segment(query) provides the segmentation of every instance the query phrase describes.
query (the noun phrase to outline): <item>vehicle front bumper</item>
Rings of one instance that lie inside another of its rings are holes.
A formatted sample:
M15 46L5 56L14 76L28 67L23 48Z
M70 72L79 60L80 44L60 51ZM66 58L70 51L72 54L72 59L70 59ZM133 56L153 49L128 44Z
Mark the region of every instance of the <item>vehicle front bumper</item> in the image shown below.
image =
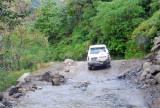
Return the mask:
M88 62L88 66L104 66L102 65L110 64L110 61L108 60L106 61L96 61Z

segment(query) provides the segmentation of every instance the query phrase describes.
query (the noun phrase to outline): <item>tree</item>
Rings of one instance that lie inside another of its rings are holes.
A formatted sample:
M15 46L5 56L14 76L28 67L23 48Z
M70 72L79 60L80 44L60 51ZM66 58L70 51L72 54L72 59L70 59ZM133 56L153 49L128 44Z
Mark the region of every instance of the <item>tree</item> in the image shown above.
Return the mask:
M93 27L95 30L95 31L91 36L91 38L97 37L94 39L98 39L99 40L94 40L92 41L97 41L100 43L106 44L109 48L110 47L112 55L124 56L124 53L126 49L126 42L128 41L129 37L133 31L143 19L144 9L140 6L139 1L140 0L114 0L111 2L99 2L99 4L97 8L98 12L96 16L94 17L92 21Z
M1 66L7 70L11 69L12 70L20 70L20 63L19 61L21 57L22 51L22 37L20 38L21 40L21 46L19 51L19 55L15 54L13 40L14 28L18 25L22 23L20 22L23 22L24 17L28 15L29 14L29 10L27 10L28 3L26 2L23 7L19 0L16 1L12 0L1 0L0 5L0 16L1 14L0 21L0 34L1 38L0 43L0 50L1 62ZM10 53L11 59L9 60L7 60L8 53ZM17 60L18 64L16 62ZM14 64L14 68L13 66Z
M61 13L60 14L60 10L59 7L58 7L56 2L53 2L50 0L47 2L43 2L42 6L41 11L39 14L35 24L35 28L39 29L40 31L48 36L49 36L49 41L53 43L57 41L57 39L58 41L60 37L58 37L59 32L62 27L63 23L62 25L62 17L63 17Z

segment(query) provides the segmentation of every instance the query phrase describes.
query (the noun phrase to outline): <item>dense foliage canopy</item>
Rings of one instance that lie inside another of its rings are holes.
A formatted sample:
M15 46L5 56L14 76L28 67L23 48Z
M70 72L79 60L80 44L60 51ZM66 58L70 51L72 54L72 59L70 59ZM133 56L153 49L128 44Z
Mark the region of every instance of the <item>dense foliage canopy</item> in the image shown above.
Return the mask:
M52 1L47 2L48 6L45 2L34 26L39 29L44 33L49 36L48 40L53 46L54 52L59 55L59 54L62 56L54 57L57 60L62 60L66 58L71 58L77 60L84 58L86 55L83 50L88 48L89 44L106 44L110 48L110 52L113 57L123 58L125 57L130 58L134 57L136 58L143 57L149 51L150 47L140 52L144 52L138 56L131 55L129 45L133 43L131 40L135 40L131 36L133 32L139 25L141 23L151 17L155 11L157 11L160 7L160 0L149 0L151 1L145 0L71 0L67 2L65 7L56 6ZM78 45L82 50L78 54L82 54L82 58L77 56L78 58L73 57L74 53L73 49ZM152 42L151 40L149 45L146 41L147 46L151 46ZM138 46L132 50L139 50ZM88 44L87 48L82 44ZM50 19L45 19L49 17L50 13ZM152 39L157 35L152 36ZM47 9L50 7L52 9ZM68 57L68 52L70 53ZM41 25L46 24L43 26Z

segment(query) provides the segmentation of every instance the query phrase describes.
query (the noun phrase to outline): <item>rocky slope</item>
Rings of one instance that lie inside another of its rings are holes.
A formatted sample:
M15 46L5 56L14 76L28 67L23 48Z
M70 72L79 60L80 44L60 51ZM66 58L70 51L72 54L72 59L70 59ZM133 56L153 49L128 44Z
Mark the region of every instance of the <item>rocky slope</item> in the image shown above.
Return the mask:
M146 61L143 65L143 71L140 78L140 81L143 82L143 88L145 91L146 95L150 95L151 96L147 97L148 103L148 105L149 103L151 108L159 108L160 106L160 35L159 37L155 37L154 40L154 46L151 51L153 53L148 54L146 57Z
M152 51L152 53L146 56L147 62L146 61L143 65L143 72L141 76L141 80L145 80L145 81L153 79L151 80L155 80L156 83L160 84L160 35L159 37L155 37L154 42L154 46L151 51Z
M154 46L151 51L151 53L146 56L144 60L142 60L143 64L136 67L133 66L124 72L124 74L120 75L119 75L118 79L122 80L127 79L131 80L132 83L136 83L137 84L137 88L141 89L144 95L144 97L146 105L148 105L149 108L160 108L160 36L154 38Z

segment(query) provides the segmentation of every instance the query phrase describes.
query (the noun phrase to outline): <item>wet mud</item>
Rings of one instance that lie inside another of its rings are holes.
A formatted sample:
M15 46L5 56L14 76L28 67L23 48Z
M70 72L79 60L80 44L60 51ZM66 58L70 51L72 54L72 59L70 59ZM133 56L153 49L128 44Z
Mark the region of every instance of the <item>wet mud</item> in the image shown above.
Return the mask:
M36 79L31 83L37 84L37 85L42 87L42 89L39 89L33 92L34 91L27 92L25 96L20 97L18 103L13 106L15 108L148 108L145 104L144 100L144 96L140 89L138 89L136 85L131 82L131 81L126 79L124 80L120 80L119 81L118 76L122 74L128 69L141 65L141 64L142 63L137 60L133 60L127 61L128 60L125 60L121 61L112 61L111 66L110 68L97 68L93 70L89 71L87 67L87 63L85 62L75 62L74 65L70 66L62 63L56 63L49 67L38 71L39 76L43 75L44 73L49 71L54 73L58 73L57 72L65 77L67 81L59 86L53 86L51 82L41 81L37 81Z

